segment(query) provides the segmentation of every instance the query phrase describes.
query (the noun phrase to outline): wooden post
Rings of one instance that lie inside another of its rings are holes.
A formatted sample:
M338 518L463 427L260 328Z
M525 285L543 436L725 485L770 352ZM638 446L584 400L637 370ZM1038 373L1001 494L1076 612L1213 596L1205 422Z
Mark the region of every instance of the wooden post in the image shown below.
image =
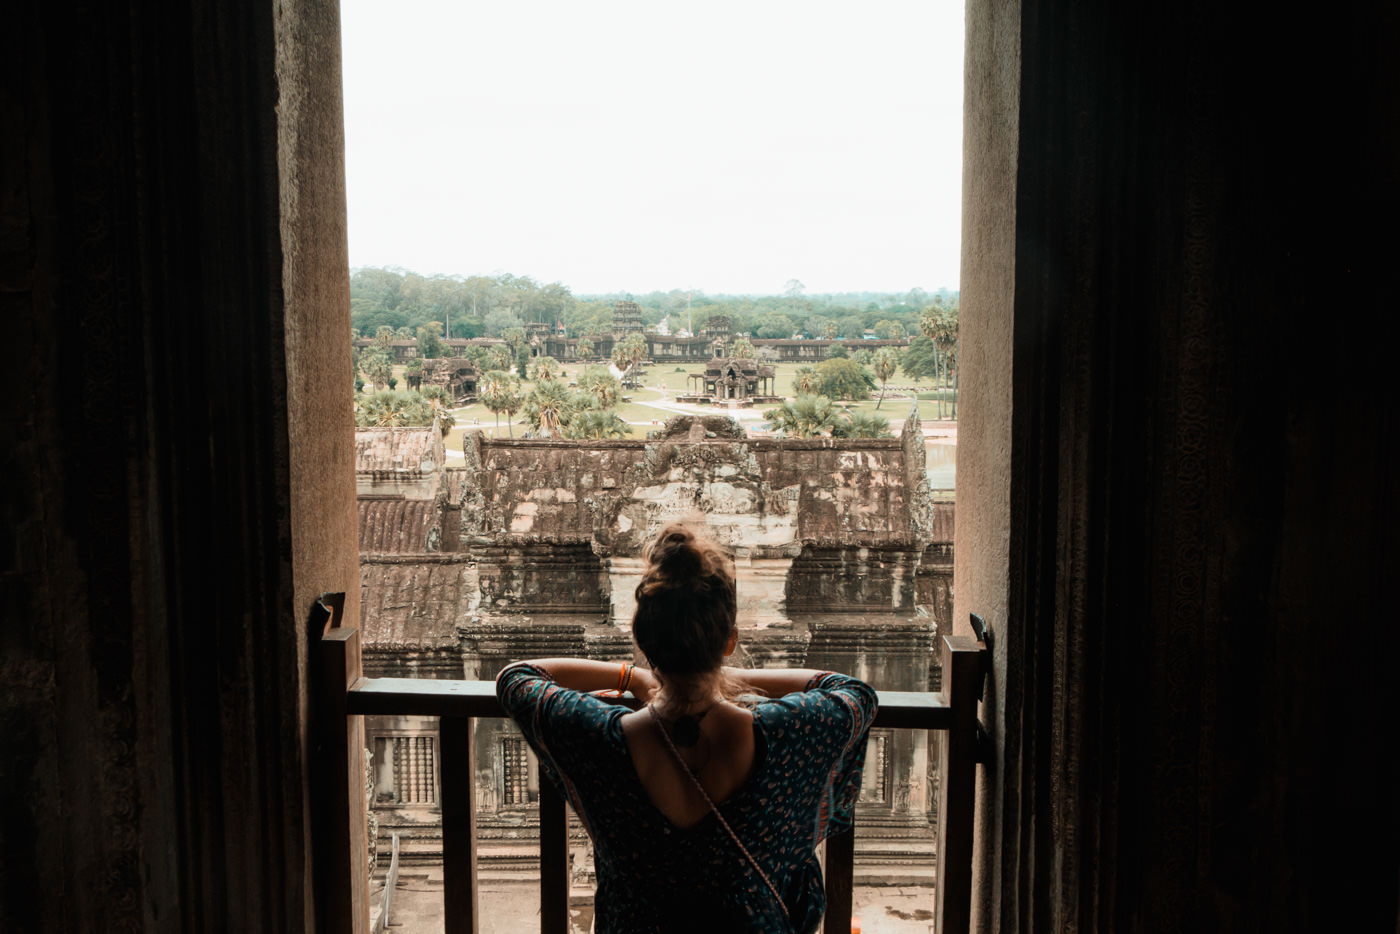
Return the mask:
M827 902L823 926L823 934L850 934L853 905L853 878L854 826L847 831L830 835L826 841L825 889Z
M541 775L539 808L540 812L540 884L541 934L569 934L569 904L570 884L568 858L569 845L567 811L564 799L550 781Z
M361 655L358 629L344 627L327 629L320 641L320 671L317 704L317 753L313 758L320 763L311 793L323 801L319 822L324 843L314 854L320 868L317 875L324 898L322 911L318 911L322 931L366 934L369 920L369 888L363 718L347 714L347 689L361 676Z
M970 927L972 864L978 712L978 698L983 671L983 647L976 639L963 636L944 636L942 651L943 692L952 710L953 724L938 737L940 781L938 803L937 869L935 899L936 929L940 934L964 934Z
M443 836L444 926L445 934L477 934L479 923L479 905L476 866L476 817L474 785L474 733L471 717L442 716L439 725L441 800Z

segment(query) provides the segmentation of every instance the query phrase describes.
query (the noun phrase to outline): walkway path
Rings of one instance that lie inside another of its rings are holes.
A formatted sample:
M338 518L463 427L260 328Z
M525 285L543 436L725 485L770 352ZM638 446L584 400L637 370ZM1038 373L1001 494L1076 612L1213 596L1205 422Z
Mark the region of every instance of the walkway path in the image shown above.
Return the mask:
M923 886L865 886L857 884L853 896L853 915L861 919L863 934L928 934L933 928L933 888ZM443 934L442 870L440 866L404 866L395 895L391 930L399 934ZM537 882L496 879L479 879L479 890L482 906L480 934L517 934L539 930L539 891ZM592 907L590 903L571 906L572 931L576 934L589 934L592 922ZM371 902L377 906L382 900L382 874L372 885Z

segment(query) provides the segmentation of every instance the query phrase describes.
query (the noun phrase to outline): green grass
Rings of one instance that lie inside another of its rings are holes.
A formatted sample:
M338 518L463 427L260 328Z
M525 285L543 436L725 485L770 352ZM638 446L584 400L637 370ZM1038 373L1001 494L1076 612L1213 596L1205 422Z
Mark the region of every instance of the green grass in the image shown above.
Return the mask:
M907 417L911 401L907 398L886 398L877 413L884 416L890 421L892 427L897 427ZM938 420L938 402L930 400L919 400L918 407L920 419L925 422ZM847 407L852 411L877 412L878 393L877 397L867 401L847 403L841 403L842 407ZM945 403L943 415L948 416L949 408Z

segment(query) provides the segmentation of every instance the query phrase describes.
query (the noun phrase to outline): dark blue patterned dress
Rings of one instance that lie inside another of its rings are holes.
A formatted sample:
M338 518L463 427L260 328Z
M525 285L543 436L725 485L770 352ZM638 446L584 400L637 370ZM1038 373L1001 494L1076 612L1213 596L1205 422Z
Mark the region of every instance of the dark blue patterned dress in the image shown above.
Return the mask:
M876 711L876 694L866 683L828 672L813 678L805 691L760 703L754 713L755 755L751 777L718 808L782 895L791 917L790 925L768 888L711 813L690 829L677 828L653 806L635 771L621 722L628 709L559 686L540 668L520 663L505 670L497 680L497 695L540 758L543 771L566 795L594 841L598 886L595 904L597 934L632 934L697 931L756 932L815 931L826 903L815 848L828 834L849 827L859 790L867 735Z

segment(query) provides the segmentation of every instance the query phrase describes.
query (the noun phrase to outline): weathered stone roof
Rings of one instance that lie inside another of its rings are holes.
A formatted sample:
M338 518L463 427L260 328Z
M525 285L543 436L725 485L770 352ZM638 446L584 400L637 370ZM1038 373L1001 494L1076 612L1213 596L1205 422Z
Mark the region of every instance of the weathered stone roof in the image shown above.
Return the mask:
M356 473L392 474L411 476L419 476L439 470L443 463L441 433L430 427L410 428L360 428L355 430L356 458Z
M423 360L423 370L425 378L433 374L441 374L444 379L459 374L477 377L478 371L475 364L470 358L459 356L431 358Z
M707 362L706 375L718 375L732 367L740 374L747 377L770 377L775 375L777 369L771 365L761 365L753 358L727 357L729 358L713 358Z
M456 626L466 623L477 599L478 585L475 568L466 554L362 557L360 565L362 631L366 645L424 649L454 647L457 641Z
M421 554L427 552L428 533L441 513L440 505L432 500L362 498L358 500L359 547L360 554Z

